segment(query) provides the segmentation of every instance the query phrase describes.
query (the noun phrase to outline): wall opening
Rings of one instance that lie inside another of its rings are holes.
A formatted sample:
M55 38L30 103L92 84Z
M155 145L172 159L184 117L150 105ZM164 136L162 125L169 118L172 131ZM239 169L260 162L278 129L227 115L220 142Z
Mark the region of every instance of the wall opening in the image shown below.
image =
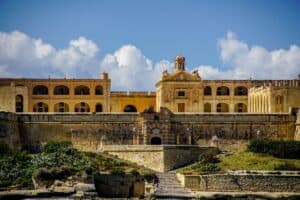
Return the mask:
M161 145L162 143L161 138L157 137L153 137L151 140L151 145Z
M137 112L137 110L135 106L131 105L127 105L127 107L126 105L123 111L126 112Z
M16 112L23 112L23 96L21 95L16 95Z

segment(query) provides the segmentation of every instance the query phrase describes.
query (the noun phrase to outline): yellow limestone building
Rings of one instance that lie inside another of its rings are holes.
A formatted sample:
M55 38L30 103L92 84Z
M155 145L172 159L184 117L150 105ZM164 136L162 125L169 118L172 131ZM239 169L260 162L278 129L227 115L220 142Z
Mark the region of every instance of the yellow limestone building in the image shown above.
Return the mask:
M160 80L156 85L156 92L135 92L111 91L111 81L107 73L102 73L99 79L26 79L0 78L0 110L12 112L140 112L152 106L158 111L164 106L173 112L195 112L199 113L206 112L257 112L261 113L282 112L289 112L290 107L300 107L300 78L291 80L203 80L196 70L192 73L185 71L185 58L182 56L176 56L174 63L174 71L171 73L164 71Z

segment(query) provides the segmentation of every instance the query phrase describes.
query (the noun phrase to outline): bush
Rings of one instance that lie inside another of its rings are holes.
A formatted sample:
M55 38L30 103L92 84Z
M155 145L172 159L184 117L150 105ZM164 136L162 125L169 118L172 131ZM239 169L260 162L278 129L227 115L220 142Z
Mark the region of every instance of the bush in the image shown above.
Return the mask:
M220 171L220 169L217 164L213 163L205 163L207 164L203 164L201 168L200 168L202 172L213 172Z
M206 151L199 155L199 158L198 158L200 162L205 163L218 163L219 161L220 160L216 157L214 152L210 151Z
M114 175L123 176L125 175L125 172L121 169L115 168L111 170L110 173L110 174Z
M43 146L43 152L48 153L54 153L60 151L65 151L69 149L73 148L73 146L71 142L67 141L61 141L59 142L55 141L51 141L49 142Z
M300 141L286 140L288 141L281 140L261 139L254 139L249 142L247 149L252 152L257 153L264 153L269 154L275 157L282 158L300 159Z
M130 171L131 174L135 176L137 176L141 174L135 169L134 169Z
M285 163L275 166L275 168L273 169L278 170L285 170L292 171L296 171L300 170L300 168L299 168L292 163L284 162Z
M11 153L11 149L9 145L3 141L0 141L0 155L8 154Z

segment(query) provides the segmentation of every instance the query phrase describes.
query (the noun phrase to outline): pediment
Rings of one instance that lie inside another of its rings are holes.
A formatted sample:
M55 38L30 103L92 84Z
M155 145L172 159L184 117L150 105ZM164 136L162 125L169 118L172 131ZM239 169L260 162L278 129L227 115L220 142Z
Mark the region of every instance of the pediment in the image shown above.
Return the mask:
M194 74L184 71L179 71L177 72L176 72L167 76L163 77L162 76L162 81L200 81L201 79L200 77Z

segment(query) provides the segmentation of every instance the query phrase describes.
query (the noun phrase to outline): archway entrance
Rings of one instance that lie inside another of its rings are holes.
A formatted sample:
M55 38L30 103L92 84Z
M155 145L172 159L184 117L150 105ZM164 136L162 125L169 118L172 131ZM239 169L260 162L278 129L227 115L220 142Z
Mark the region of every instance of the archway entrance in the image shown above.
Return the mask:
M127 105L124 109L124 112L137 112L137 110L135 106L131 105Z
M151 145L161 145L162 143L161 138L157 137L153 137L151 140Z

